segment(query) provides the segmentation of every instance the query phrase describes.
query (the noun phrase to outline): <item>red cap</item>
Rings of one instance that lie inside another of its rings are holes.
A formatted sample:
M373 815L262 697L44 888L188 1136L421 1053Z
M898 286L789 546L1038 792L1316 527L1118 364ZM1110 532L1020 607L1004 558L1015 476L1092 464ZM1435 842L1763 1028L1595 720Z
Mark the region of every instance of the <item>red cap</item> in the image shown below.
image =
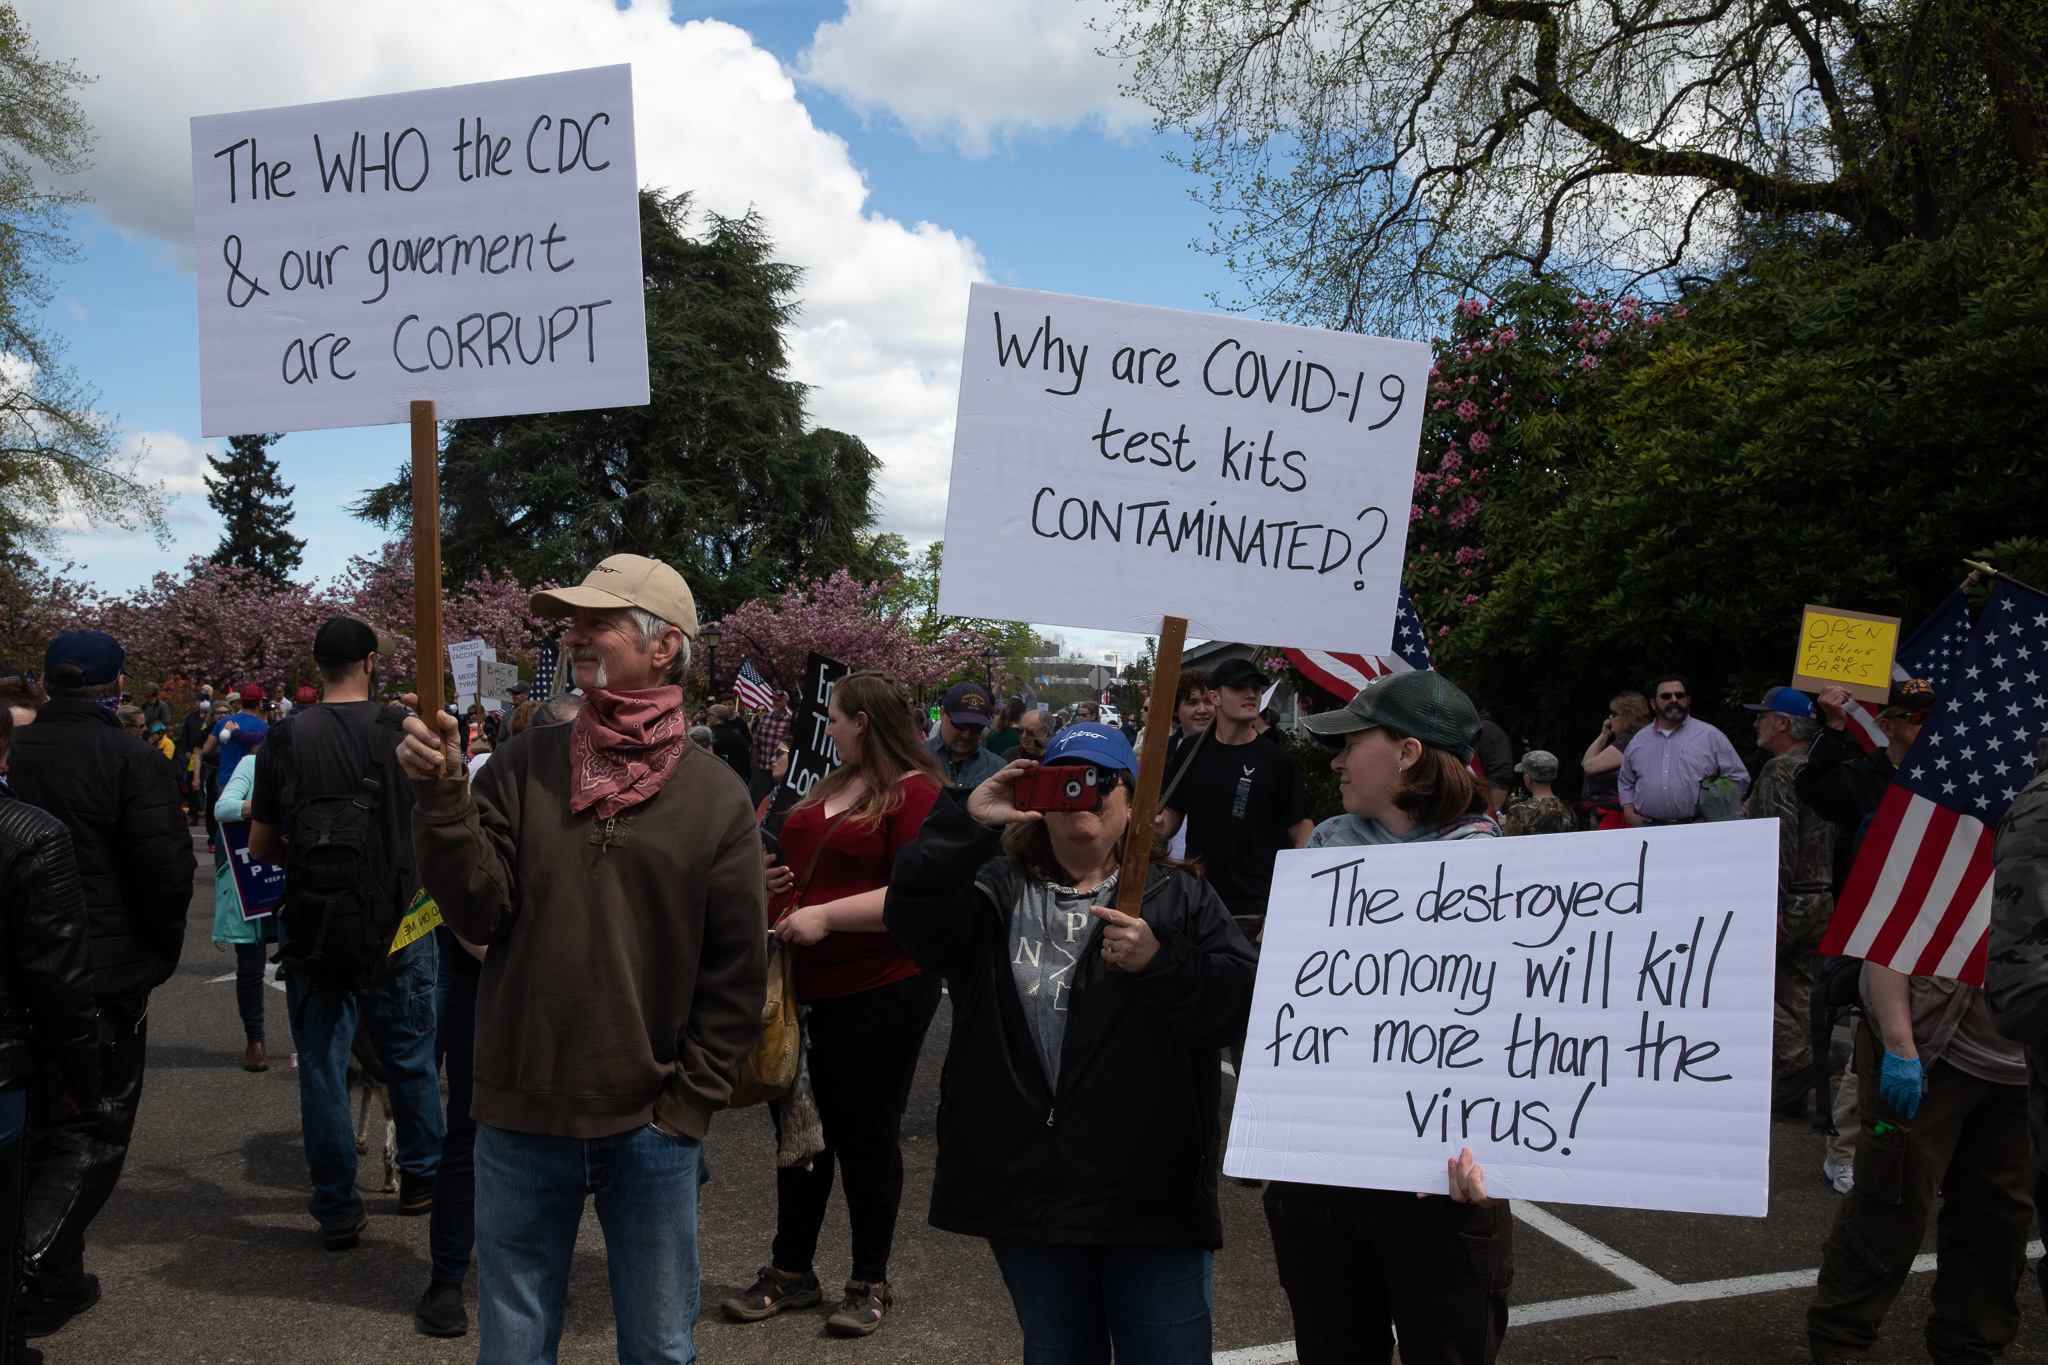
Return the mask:
M266 694L260 686L253 684L247 684L240 689L238 694L244 705L262 703L266 698Z
M315 705L318 701L318 692L312 686L302 686L297 690L295 701L297 705Z

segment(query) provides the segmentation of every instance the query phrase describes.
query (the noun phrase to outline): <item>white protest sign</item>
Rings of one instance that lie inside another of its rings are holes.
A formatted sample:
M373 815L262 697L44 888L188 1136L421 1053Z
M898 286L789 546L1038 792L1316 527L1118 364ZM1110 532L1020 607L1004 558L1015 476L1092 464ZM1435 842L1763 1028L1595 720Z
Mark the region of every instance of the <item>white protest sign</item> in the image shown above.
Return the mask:
M1282 852L1278 857L1224 1171L1234 1176L1393 1190L1446 1191L1446 1161L1468 1146L1485 1169L1489 1194L1536 1200L1756 1216L1766 1214L1778 830L1772 819L1664 828Z
M945 613L1155 633L1164 614L1186 617L1191 637L1262 641L1375 654L1389 652L1432 354L1424 344L976 284L970 297L939 603Z
M446 647L454 683L454 691L461 696L477 693L478 668L484 657L487 647L480 636L467 641L451 642Z
M519 671L516 664L485 660L478 663L478 680L477 691L482 697L501 702L510 699L512 687L519 682Z
M405 422L413 399L432 399L439 419L646 404L648 387L630 66L621 65L458 87L195 118L191 121L203 433L209 436Z

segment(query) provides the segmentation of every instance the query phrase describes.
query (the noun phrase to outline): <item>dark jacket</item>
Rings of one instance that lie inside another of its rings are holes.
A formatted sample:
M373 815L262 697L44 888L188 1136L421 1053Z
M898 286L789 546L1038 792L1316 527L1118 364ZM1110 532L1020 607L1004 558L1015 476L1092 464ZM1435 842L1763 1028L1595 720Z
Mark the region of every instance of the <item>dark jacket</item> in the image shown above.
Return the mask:
M40 710L34 723L13 732L9 777L17 797L56 816L70 830L91 936L90 950L94 996L106 1001L147 991L171 976L183 950L186 912L194 892L196 859L181 800L172 772L157 750L120 729L114 714L94 701L55 697Z
M712 752L745 782L752 778L750 731L743 721L734 720L709 727L712 733Z
M1867 819L1876 811L1896 771L1884 749L1851 758L1846 732L1823 726L1809 748L1807 760L1795 776L1794 789L1799 799L1838 827L1834 850L1834 890L1838 896L1846 884L1854 847Z
M1050 1092L1017 995L1008 954L1011 914L1024 885L1021 865L999 853L999 834L974 822L951 793L936 802L917 839L897 860L884 908L886 926L923 969L946 976L954 1011L938 1119L938 1163L929 1222L942 1229L975 1236L1085 1245L1177 1244L1213 1249L1222 1244L1217 1192L1220 1151L1218 1048L1241 1034L1250 1006L1255 966L1252 952L1215 891L1185 871L1154 868L1147 881L1142 914L1162 946L1141 974L1110 973L1101 959L1102 923L1098 920L1074 971L1056 1094Z
M33 806L0 794L0 910L7 936L4 965L0 965L0 1083L37 1071L41 1058L47 1058L80 1108L88 1113L99 1104L99 1067L96 1049L97 1029L88 951L88 924L69 832L58 819Z
M1515 783L1514 763L1510 741L1505 731L1484 711L1479 711L1480 728L1472 740L1475 757L1490 783L1504 791L1512 789Z

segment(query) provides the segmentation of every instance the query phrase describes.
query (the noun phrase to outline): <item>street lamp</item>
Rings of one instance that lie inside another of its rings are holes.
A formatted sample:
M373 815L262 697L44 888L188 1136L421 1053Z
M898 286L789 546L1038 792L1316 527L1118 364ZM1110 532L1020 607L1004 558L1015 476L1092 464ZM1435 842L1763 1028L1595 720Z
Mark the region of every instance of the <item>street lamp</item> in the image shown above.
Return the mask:
M993 691L993 662L998 656L998 652L991 646L987 646L981 653L985 666L985 687L992 695Z
M699 630L699 640L706 648L708 656L707 667L707 690L710 700L716 702L716 650L722 638L722 630L716 621L704 624Z

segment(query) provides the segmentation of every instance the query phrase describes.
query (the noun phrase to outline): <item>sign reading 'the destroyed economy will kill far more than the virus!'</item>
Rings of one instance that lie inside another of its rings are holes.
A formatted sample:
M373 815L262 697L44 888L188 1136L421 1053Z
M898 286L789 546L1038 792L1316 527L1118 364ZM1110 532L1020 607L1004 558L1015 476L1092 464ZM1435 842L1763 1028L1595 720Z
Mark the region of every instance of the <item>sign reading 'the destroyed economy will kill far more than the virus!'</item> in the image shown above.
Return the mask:
M1664 828L1283 851L1277 861L1224 1170L1237 1177L1442 1194L1449 1160L1470 1147L1492 1196L1758 1217L1767 1213L1778 824L1759 819Z
M1391 645L1431 356L1421 343L977 284L971 290L939 600L945 613L1157 634L1163 616L1186 617L1188 635L1384 654Z
M407 422L411 400L432 400L438 420L643 404L649 402L630 66L619 65L457 87L193 118L191 128L200 336L202 431L210 436Z

